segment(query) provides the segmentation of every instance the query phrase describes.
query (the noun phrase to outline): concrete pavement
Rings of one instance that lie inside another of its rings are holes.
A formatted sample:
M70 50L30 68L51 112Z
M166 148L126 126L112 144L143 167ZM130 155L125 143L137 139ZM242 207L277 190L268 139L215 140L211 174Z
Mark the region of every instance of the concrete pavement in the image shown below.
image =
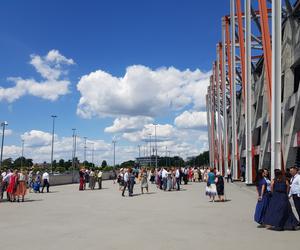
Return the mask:
M48 194L31 194L27 196L28 201L23 203L0 203L0 241L1 249L9 250L62 249L126 249L162 249L205 249L209 250L218 249L261 249L267 247L276 250L299 245L300 231L276 232L260 228L253 222L253 216L256 200L254 191L231 183L226 185L226 196L230 201L223 203L210 203L204 194L205 188L205 183L193 183L183 187L184 191L178 192L165 192L156 189L155 185L150 185L150 194L139 195L132 197L122 197L117 185L105 180L103 190L85 191L79 193L77 185L58 186L51 188L52 192ZM135 193L140 193L139 185L136 185Z

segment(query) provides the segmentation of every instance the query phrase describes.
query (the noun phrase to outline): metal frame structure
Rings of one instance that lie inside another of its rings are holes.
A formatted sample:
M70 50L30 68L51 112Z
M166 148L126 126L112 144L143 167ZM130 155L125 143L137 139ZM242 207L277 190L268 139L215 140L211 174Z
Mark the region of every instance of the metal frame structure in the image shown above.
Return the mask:
M210 151L210 166L218 169L224 174L227 168L231 168L234 179L239 179L244 171L247 184L252 184L255 180L258 169L265 168L270 169L272 177L275 169L285 169L295 164L300 164L300 90L299 86L300 72L300 0L243 0L230 0L230 14L222 17L222 31L221 35L222 41L217 43L216 60L213 64L213 69L206 98L209 143Z

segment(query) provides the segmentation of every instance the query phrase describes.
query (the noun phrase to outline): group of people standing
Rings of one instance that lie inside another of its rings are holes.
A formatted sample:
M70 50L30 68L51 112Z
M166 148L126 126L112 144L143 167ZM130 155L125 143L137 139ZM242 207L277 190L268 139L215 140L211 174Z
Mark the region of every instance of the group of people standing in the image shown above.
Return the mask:
M299 218L300 218L300 177L297 166L292 166L284 175L283 171L276 169L274 173L274 180L269 180L269 173L267 169L262 169L258 171L257 182L256 180L258 199L254 216L254 220L263 227L270 229L281 231L284 230L294 230L300 226L299 222L293 212L290 201L292 198Z
M102 189L102 177L103 173L101 170L95 171L93 169L89 169L82 168L79 172L79 190L82 191L87 189L87 184L91 190L94 190L97 183L98 183L98 189Z
M205 168L204 179L207 183L206 188L206 194L210 199L211 202L215 202L215 198L218 194L219 201L223 202L225 201L224 196L224 179L220 172L215 169L217 168L207 168L206 170Z
M49 193L49 174L45 171L42 176L38 171L35 175L32 170L28 173L23 169L21 170L13 170L3 171L0 176L0 200L4 200L4 195L6 192L6 197L8 201L13 202L24 202L27 192L28 188L30 193L33 190L35 192L43 192L45 187ZM42 189L40 187L42 183Z

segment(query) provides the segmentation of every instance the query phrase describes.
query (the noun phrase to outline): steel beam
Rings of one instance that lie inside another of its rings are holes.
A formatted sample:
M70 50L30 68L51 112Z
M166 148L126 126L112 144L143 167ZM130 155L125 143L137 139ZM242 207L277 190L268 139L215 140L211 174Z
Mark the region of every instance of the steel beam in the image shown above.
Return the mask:
M232 89L232 104L231 106L232 120L232 168L233 178L236 179L238 178L238 173L237 158L238 160L237 151L237 141L236 120L236 70L235 59L236 61L235 54L235 7L234 0L231 0L230 10L231 18L231 49L231 65L232 63L231 71L231 75L232 81L231 79Z
M246 94L245 103L246 110L245 114L246 128L246 183L251 185L253 181L252 179L253 171L252 173L253 168L252 163L252 119L251 110L252 106L251 99L252 95L251 91L252 91L251 61L251 0L245 0L245 11L246 15L245 22L245 45L246 43L245 55L246 59L245 64L245 80L246 86L245 90Z
M281 10L282 12L281 4L281 0L273 0L272 3L272 85L272 106L271 108L272 112L271 135L271 177L274 178L274 170L281 168L281 108L281 41L282 37L281 32L282 27L281 20Z

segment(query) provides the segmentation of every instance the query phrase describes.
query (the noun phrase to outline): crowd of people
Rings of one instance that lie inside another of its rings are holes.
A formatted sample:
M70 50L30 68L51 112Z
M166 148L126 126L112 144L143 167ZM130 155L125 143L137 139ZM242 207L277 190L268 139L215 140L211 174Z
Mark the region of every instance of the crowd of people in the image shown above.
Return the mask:
M0 201L4 201L4 196L5 192L7 201L14 202L24 202L26 195L28 191L30 192L43 193L45 187L47 192L49 192L49 186L50 188L49 179L49 174L45 171L42 175L39 171L35 173L32 170L28 172L22 169L23 170L16 170L12 171L12 170L3 171L0 176Z
M100 170L94 171L96 170L90 169L81 168L79 172L79 190L82 191L87 189L87 185L91 190L94 190L96 186L97 183L98 185L98 189L102 189L102 178L103 172Z
M119 190L122 191L122 196L126 196L125 195L126 190L128 190L128 196L133 196L133 189L137 180L141 185L141 193L144 194L144 190L149 191L149 182L156 185L157 188L164 191L171 191L175 190L180 191L181 185L185 185L189 182L206 182L211 183L211 188L216 187L216 193L211 192L206 194L212 197L213 202L216 194L218 194L221 201L224 201L223 194L224 196L224 181L222 176L214 169L211 170L208 168L177 167L163 168L151 169L141 168L143 169L129 168L125 169L121 168L117 176L117 180L116 180L119 185ZM211 172L210 178L208 181L209 172Z
M300 225L293 212L290 200L293 200L299 219L300 217L300 177L298 168L295 166L287 170L285 174L277 168L274 173L274 179L270 181L268 169L259 169L256 182L258 198L254 216L254 220L262 227L266 227L266 228L280 231L285 230L296 230Z

